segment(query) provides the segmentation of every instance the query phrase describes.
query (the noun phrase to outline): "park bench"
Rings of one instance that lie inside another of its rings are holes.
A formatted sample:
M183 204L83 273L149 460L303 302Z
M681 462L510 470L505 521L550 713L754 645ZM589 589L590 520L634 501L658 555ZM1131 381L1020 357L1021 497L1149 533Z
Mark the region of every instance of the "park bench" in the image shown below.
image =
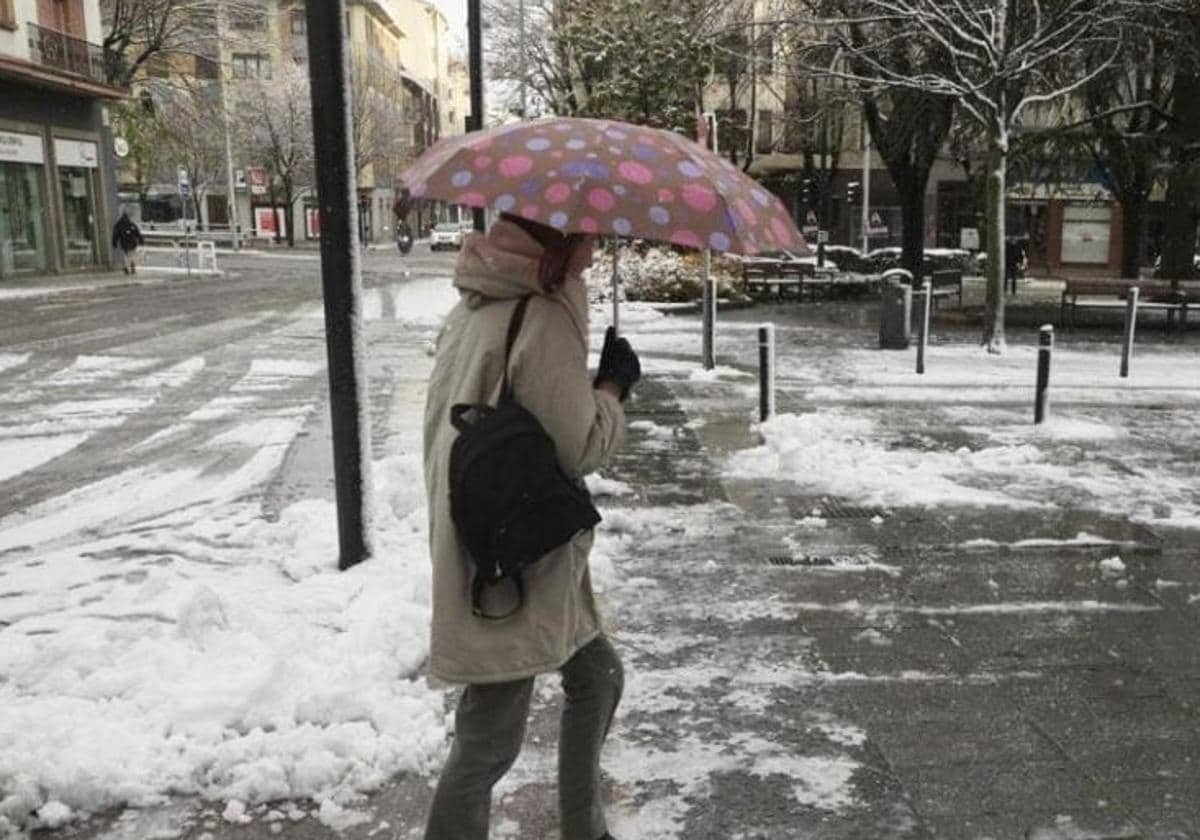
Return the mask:
M1066 279L1060 307L1060 325L1074 330L1077 310L1082 308L1126 310L1130 287L1138 286L1138 312L1161 311L1166 313L1168 327L1174 324L1176 312L1180 317L1180 327L1186 326L1187 309L1200 307L1200 283L1182 282L1173 287L1171 281L1160 280L1148 281L1136 281L1124 278Z
M958 305L961 309L963 302L963 275L961 270L955 269L941 269L932 271L928 276L931 281L932 304L935 308L940 298L957 297Z
M743 264L743 279L747 293L765 292L783 299L787 291L792 290L798 299L803 299L805 289L814 290L820 283L815 276L815 269L811 264L798 262L780 261L759 261Z

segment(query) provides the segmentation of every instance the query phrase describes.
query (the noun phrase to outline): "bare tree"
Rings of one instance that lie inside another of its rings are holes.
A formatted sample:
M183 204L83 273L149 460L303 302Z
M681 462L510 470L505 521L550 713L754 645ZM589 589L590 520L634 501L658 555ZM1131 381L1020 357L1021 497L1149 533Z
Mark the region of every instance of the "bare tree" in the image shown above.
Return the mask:
M165 86L154 93L154 124L157 128L161 152L160 165L164 160L169 174L178 166L186 170L191 188L192 218L201 219L201 208L212 186L223 179L225 159L220 132L213 131L213 126L218 124L220 103L207 86L190 87Z
M106 73L109 83L126 88L142 74L144 67L157 56L172 53L184 53L215 56L218 33L218 13L222 14L237 29L257 29L266 19L267 11L262 0L99 0L105 33L102 45L107 50Z
M311 184L314 155L312 147L311 105L308 76L304 67L285 61L269 84L259 80L247 84L240 90L243 111L257 113L257 121L242 123L243 143L257 158L266 162L270 177L268 187L273 205L280 198L284 206L287 244L293 247L295 240L294 205L301 192Z
M859 82L869 88L914 91L947 97L980 127L987 140L987 286L983 342L989 352L998 353L1005 349L1004 313L1006 176L1012 132L1027 118L1069 96L1109 69L1118 57L1131 7L1149 5L1156 0L846 0L834 14L812 14L796 22L841 49L839 60L822 68L830 75ZM1077 61L1085 53L1101 57L1090 67L1081 68L1063 82L1062 65ZM897 53L913 58L897 65Z

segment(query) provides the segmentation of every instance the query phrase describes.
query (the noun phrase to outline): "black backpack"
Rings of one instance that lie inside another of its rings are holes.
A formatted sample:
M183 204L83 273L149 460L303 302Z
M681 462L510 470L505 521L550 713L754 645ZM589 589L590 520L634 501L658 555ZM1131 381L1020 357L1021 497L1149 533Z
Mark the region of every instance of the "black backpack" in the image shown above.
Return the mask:
M449 468L451 516L462 544L475 569L470 593L474 615L494 620L510 617L524 602L523 570L551 551L571 540L577 533L594 527L601 519L585 486L570 479L559 467L555 445L535 416L516 402L509 383L508 362L529 301L528 295L517 302L507 333L501 394L496 406L459 404L452 406L449 419L459 435L451 447ZM484 589L510 579L519 595L516 607L498 616L487 613L481 605Z

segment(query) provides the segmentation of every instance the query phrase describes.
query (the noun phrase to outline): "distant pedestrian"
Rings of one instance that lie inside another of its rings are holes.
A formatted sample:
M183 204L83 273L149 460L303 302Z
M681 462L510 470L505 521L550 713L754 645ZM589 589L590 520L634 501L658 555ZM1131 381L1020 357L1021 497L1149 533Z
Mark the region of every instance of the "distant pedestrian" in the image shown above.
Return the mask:
M1027 264L1024 240L1018 237L1006 238L1004 255L1005 261L1005 278L1012 293L1016 294L1017 280L1023 278L1025 269Z
M139 247L144 244L144 238L138 226L130 218L127 212L123 213L114 225L112 237L112 246L121 250L123 257L123 270L125 274L130 275L136 274L136 252Z
M640 376L640 362L628 342L609 331L594 381L587 374L587 294L580 273L592 261L592 237L563 234L553 228L505 214L485 234L468 234L458 259L454 282L462 296L440 334L426 403L424 445L433 569L433 608L429 671L437 678L466 685L457 707L455 737L432 802L424 840L487 840L492 788L515 762L522 746L535 675L559 670L565 697L560 730L558 783L562 840L611 840L599 798L600 753L623 689L622 662L604 634L592 590L588 561L594 533L585 530L526 569L523 600L511 614L494 621L472 609L472 569L451 514L449 463L456 432L450 417L452 405L495 403L504 377L506 336L519 300L529 297L524 323L515 340L506 372L517 402L536 417L553 441L560 468L576 482L608 461L625 438L624 400ZM511 610L516 588L503 582L485 589L485 613L504 614Z

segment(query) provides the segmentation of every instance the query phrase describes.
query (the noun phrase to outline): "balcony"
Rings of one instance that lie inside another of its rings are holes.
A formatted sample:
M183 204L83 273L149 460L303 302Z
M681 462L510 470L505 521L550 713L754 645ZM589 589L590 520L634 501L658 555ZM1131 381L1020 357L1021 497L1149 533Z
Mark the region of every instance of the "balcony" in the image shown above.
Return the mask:
M109 80L121 77L122 59L114 52L105 50L101 46L31 23L28 25L30 56L31 61L42 66L81 77L92 82L108 85L113 83Z

